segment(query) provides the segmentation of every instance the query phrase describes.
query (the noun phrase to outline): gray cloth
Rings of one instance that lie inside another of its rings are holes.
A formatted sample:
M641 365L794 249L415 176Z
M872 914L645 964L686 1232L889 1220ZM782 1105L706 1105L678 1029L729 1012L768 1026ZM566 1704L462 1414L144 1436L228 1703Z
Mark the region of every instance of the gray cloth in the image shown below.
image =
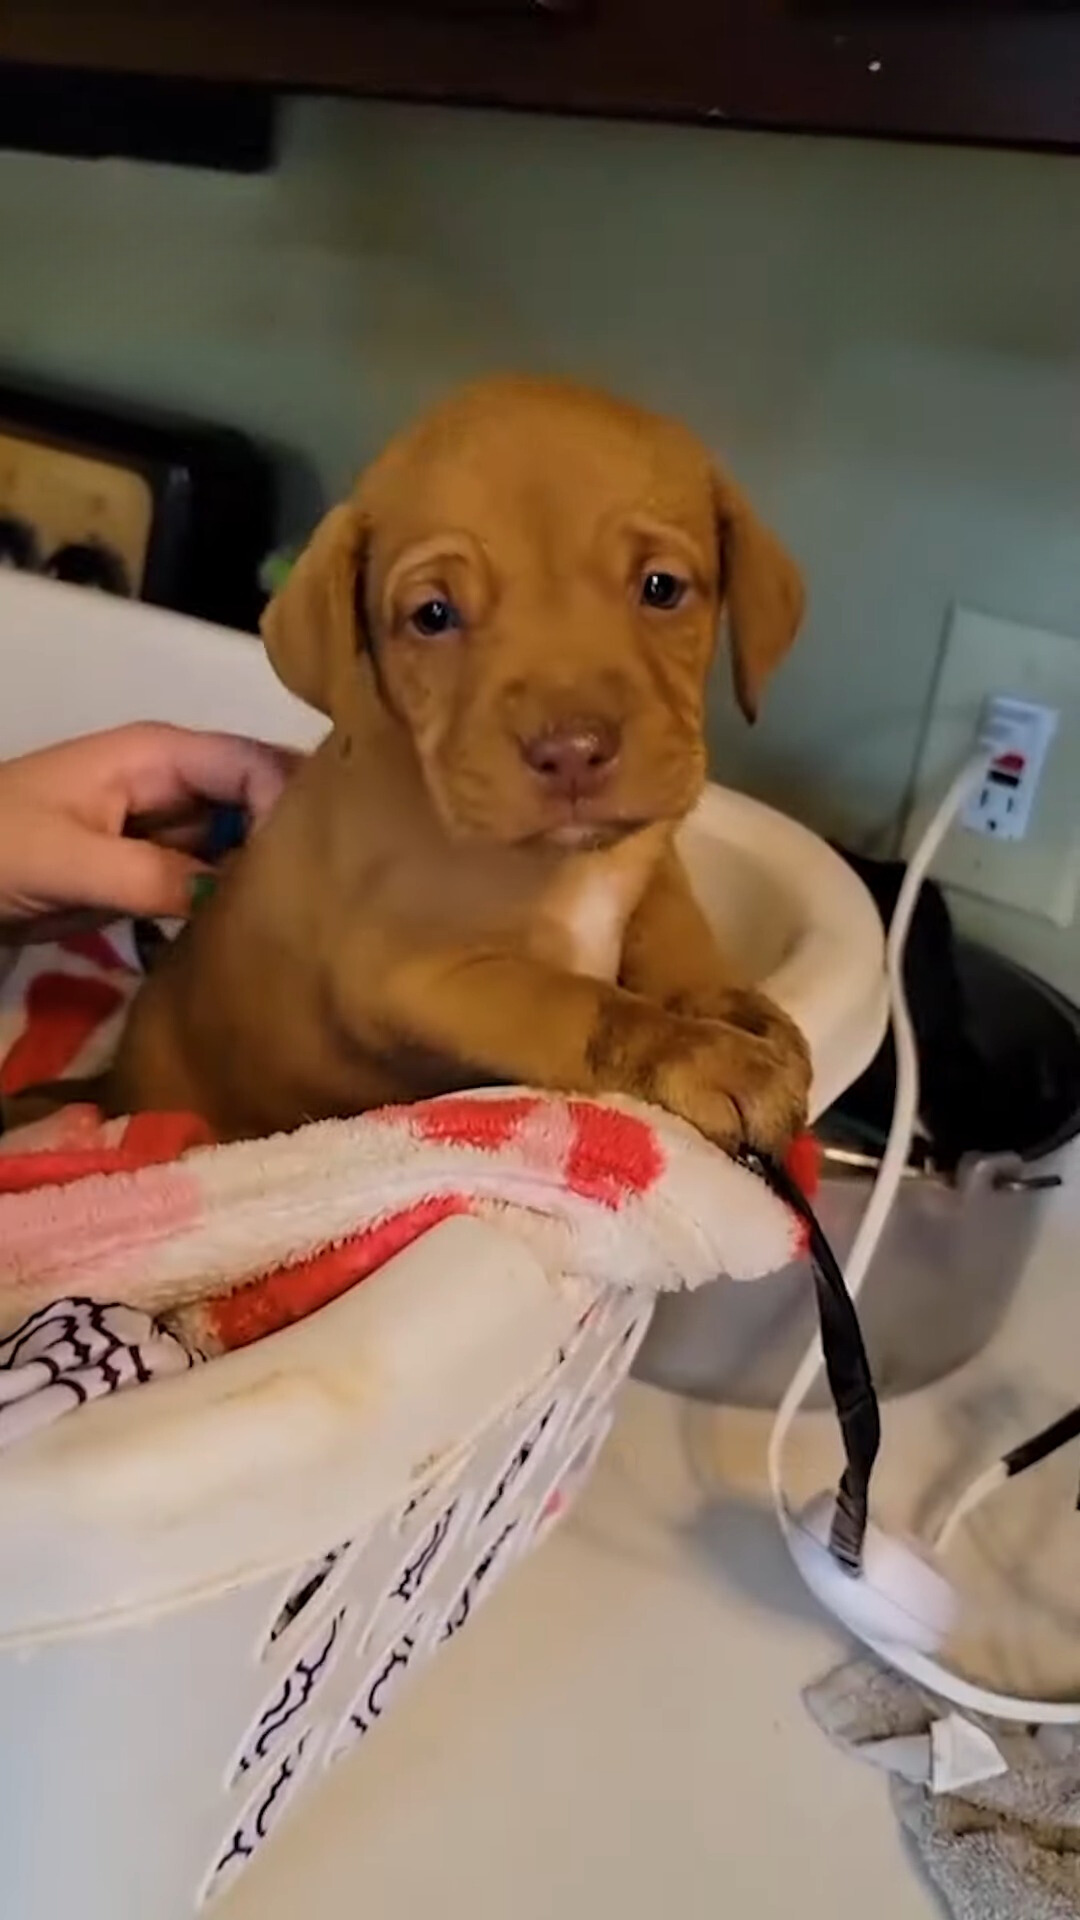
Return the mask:
M927 1750L930 1729L949 1709L937 1706L906 1680L864 1659L839 1668L806 1692L806 1703L816 1722L840 1747L888 1771L894 1808L954 1920L1075 1920L1080 1916L1080 1729L1053 1727L1027 1730L984 1721L1009 1771L956 1792L936 1793L919 1779L919 1742Z

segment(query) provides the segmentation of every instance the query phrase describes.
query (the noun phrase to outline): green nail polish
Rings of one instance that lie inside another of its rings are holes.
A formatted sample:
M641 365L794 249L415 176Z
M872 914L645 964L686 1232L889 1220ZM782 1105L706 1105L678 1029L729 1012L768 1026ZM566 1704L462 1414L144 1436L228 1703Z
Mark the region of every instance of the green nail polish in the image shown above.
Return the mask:
M207 902L215 891L217 884L217 878L213 873L206 872L197 874L192 881L190 889L190 904L192 913Z

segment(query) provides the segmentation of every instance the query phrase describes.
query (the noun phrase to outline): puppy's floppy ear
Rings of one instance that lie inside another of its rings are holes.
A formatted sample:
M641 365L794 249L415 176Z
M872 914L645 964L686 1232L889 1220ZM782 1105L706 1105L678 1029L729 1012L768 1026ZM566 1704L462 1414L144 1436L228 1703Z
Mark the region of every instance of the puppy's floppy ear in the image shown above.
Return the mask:
M764 685L796 639L806 599L799 569L776 538L758 518L741 492L725 474L716 472L714 482L721 567L721 591L727 610L735 691L741 711L751 724L757 717Z
M336 506L321 521L281 588L263 612L260 629L272 666L287 688L308 704L332 717L339 687L363 645L363 560L367 529L366 520L354 503Z

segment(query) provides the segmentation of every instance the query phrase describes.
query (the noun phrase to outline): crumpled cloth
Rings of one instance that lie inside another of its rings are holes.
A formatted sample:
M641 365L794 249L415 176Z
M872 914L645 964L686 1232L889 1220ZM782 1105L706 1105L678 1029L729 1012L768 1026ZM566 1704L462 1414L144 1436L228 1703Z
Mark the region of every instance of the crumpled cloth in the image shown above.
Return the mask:
M1080 1728L1052 1726L1030 1729L977 1720L972 1723L998 1750L1002 1766L998 1774L946 1792L934 1792L929 1748L934 1728L955 1717L906 1680L866 1658L841 1666L807 1691L805 1699L813 1719L842 1749L888 1772L894 1809L954 1920L1076 1920L1080 1913ZM919 1744L926 1745L927 1767L919 1766Z
M31 1315L17 1331L0 1342L0 1451L29 1437L62 1416L104 1396L189 1370L203 1357L140 1309L79 1299L63 1299Z
M0 1336L61 1297L138 1306L207 1355L228 1351L287 1326L357 1284L439 1222L458 1213L497 1219L531 1247L556 1285L568 1282L587 1298L610 1285L656 1291L702 1284L721 1275L748 1281L783 1267L804 1250L804 1225L757 1174L732 1161L671 1115L632 1102L585 1100L522 1089L498 1089L312 1124L276 1138L214 1145L195 1115L147 1114L109 1121L83 1099L0 1139ZM139 974L128 927L123 943L96 933L21 954L0 990L0 1098L41 1082L96 1074L108 1060ZM806 1140L795 1176L805 1187L813 1179L813 1143Z

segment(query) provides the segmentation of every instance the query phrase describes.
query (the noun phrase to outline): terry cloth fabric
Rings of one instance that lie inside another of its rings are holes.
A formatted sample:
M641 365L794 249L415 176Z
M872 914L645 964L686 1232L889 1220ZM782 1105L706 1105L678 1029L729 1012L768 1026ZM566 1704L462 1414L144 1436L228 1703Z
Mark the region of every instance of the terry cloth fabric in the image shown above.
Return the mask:
M651 1292L701 1284L720 1275L744 1281L781 1268L803 1250L803 1227L759 1177L719 1153L691 1128L661 1112L626 1102L595 1102L517 1089L451 1097L310 1126L271 1139L218 1146L194 1145L206 1133L191 1116L149 1115L104 1124L94 1108L71 1108L0 1140L0 1334L61 1297L124 1302L168 1322L187 1344L211 1354L244 1344L308 1314L372 1272L433 1225L454 1214L497 1216L531 1244L555 1281L566 1275L592 1289L618 1284ZM7 983L7 1043L0 1023L0 1091L41 1080L46 1055L53 1075L98 1070L138 976L129 956L99 937L19 963Z
M120 1305L102 1305L83 1299L61 1300L31 1316L12 1336L0 1342L0 1451L30 1436L62 1415L105 1395L188 1370L202 1358L144 1312Z
M920 1693L909 1681L861 1658L835 1671L809 1690L805 1698L813 1718L843 1749L887 1771L895 1810L954 1920L1076 1920L1080 1914L1080 1730L1067 1727L1015 1728L988 1721L969 1723L985 1749L1000 1756L993 1776L935 1793L935 1750L956 1746L935 1737L959 1718Z
M74 935L59 942L17 949L8 955L0 987L0 1096L8 1096L23 1088L62 1077L79 1078L97 1073L110 1061L130 999L142 974L133 923L122 923L114 930Z

